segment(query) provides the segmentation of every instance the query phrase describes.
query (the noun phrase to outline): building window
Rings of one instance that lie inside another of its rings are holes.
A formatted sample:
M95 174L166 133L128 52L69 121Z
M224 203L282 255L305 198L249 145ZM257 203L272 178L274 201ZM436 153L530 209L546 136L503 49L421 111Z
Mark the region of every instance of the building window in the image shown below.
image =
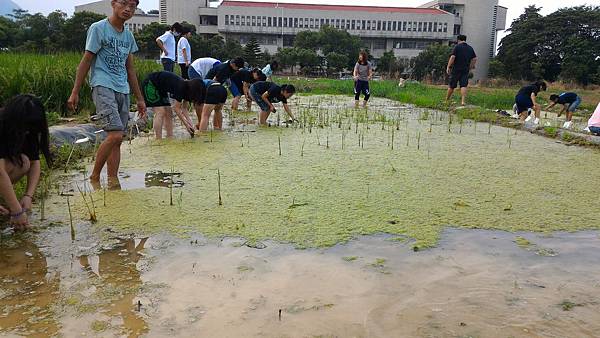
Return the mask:
M446 33L447 33L448 29L448 23L444 23L444 27L443 32Z
M403 25L402 31L407 31L407 22L402 22L402 27Z
M267 19L264 15L262 18L262 25L263 27L267 25Z
M460 35L461 33L461 25L454 25L454 33L452 34L456 35Z
M354 30L356 29L356 20L352 20L351 23L351 29Z
M236 15L235 22L235 24L239 26L240 24L240 16L238 15ZM245 18L246 17L242 16L242 25L245 25Z
M225 15L225 25L229 25L229 15Z
M433 32L437 32L438 30L438 24L439 23L435 22L433 24Z
M272 25L272 17L268 17L268 26L271 27Z
M298 18L294 18L293 20L294 24L293 26L294 28L298 28L298 20L299 22Z
M376 30L380 31L381 29L381 21L378 20L377 23Z
M422 22L419 22L418 25L417 30L418 32L422 32L423 31L422 28Z
M369 30L371 29L371 22L372 21L368 20L366 22L366 29Z
M384 39L377 39L373 40L373 49L376 50L381 50L381 49L385 50L386 48L386 40Z
M417 26L418 28L417 22L413 22L412 25L413 23L413 27L412 31L415 32L417 31Z
M429 22L428 25L428 32L432 32L433 23L431 22Z

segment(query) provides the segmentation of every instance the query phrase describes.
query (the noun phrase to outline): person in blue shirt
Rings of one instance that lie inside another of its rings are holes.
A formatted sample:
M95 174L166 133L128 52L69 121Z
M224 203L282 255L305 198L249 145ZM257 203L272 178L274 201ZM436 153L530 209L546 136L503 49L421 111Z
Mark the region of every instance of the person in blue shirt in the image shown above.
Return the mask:
M566 110L566 121L562 127L567 129L571 128L573 124L572 120L573 114L580 105L582 101L580 97L576 93L572 92L565 92L558 95L553 93L550 97L551 102L546 109L552 109L555 105L560 104L563 106L561 110L558 114L559 118Z
M292 121L296 121L296 119L289 108L287 100L295 94L296 90L294 86L290 84L285 84L280 86L271 82L259 81L250 86L249 92L252 98L260 108L259 121L260 125L267 125L267 120L271 112L277 112L273 104L274 103L282 102L285 111L291 119Z
M274 60L273 60L262 69L262 73L266 76L266 80L264 81L272 82L272 76L274 72L278 70L279 66L279 65L278 61Z
M99 183L101 170L106 163L108 178L116 180L120 163L120 147L128 126L130 105L129 96L131 88L136 97L138 112L141 118L145 117L146 107L144 99L138 83L133 54L138 51L138 47L131 31L124 27L124 23L133 17L139 3L137 0L111 0L112 13L109 17L94 23L88 29L84 55L77 69L76 78L72 91L67 103L69 109L76 111L78 107L80 90L89 71L91 76L89 82L92 89L92 97L96 107L96 119L102 122L102 128L108 135L98 148L94 166L90 179L94 183Z
M533 124L538 125L540 121L540 117L541 107L536 101L537 96L540 91L547 91L547 84L543 81L538 81L534 83L526 86L525 86L520 89L515 97L516 112L519 116L522 123L529 122L532 118L530 115L530 110L534 110L534 119Z

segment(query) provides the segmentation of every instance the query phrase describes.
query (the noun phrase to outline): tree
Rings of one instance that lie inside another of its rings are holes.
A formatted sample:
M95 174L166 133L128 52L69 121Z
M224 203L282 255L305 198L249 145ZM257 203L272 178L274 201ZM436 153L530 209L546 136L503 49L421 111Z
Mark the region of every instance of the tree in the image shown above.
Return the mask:
M320 32L308 31L300 31L296 36L294 40L294 47L298 48L318 50L321 46L321 36Z
M170 29L168 25L161 24L154 22L150 24L145 26L140 30L134 33L134 36L139 49L139 54L145 57L159 56L159 49L156 43L156 38L163 34L166 30ZM193 54L195 51L195 47L192 43L192 41L190 41L192 52Z
M379 59L378 66L378 68L377 66L379 72L387 72L389 77L391 77L392 73L396 71L397 71L399 65L393 51L389 50L391 51L388 51L384 52L383 56Z
M296 52L296 60L299 65L300 63L301 70L306 73L312 71L316 66L320 65L320 59L315 50L298 48Z
M338 53L334 52L330 52L330 53L326 55L327 70L330 75L332 73L329 71L343 71L343 69L347 67L348 63L348 56Z
M73 16L66 20L62 30L62 34L64 37L62 46L63 45L64 50L77 51L84 51L87 35L87 31L92 24L105 18L103 15L85 11L83 12L76 12Z
M416 79L421 80L430 76L432 81L438 81L445 78L448 59L453 48L443 44L432 44L425 50L420 53L415 59L415 63L413 73Z
M540 9L530 5L519 18L512 23L509 34L501 42L498 59L505 67L505 74L508 78L532 80L542 78L551 81L561 78L585 84L595 81L600 59L600 7L586 6L563 8L544 17L539 14Z
M496 58L495 58L490 61L489 65L488 76L491 78L498 78L504 76L505 72L505 67L503 63Z
M292 73L294 72L294 67L296 66L297 60L297 48L279 48L277 54L276 52L276 57L279 61L283 67L291 67Z
M243 55L243 48L241 44L237 40L233 39L227 39L224 46L222 54L225 60L226 59L232 59L239 56Z
M244 47L243 55L244 59L250 66L254 66L258 64L262 58L262 51L258 42L255 36L251 36L248 42Z

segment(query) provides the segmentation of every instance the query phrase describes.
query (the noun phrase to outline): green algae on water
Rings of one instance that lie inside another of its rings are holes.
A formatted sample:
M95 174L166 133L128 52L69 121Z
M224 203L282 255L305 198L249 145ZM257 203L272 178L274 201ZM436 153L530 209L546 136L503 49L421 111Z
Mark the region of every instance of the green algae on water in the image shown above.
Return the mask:
M166 231L184 236L193 232L216 238L225 236L240 237L254 243L269 239L292 244L298 248L327 247L365 235L386 233L412 239L417 249L435 246L444 227L546 232L600 229L600 224L589 210L597 209L597 197L588 187L589 177L600 165L600 153L593 149L571 148L528 133L511 136L513 147L507 149L505 133L475 133L474 128L464 128L460 134L435 127L428 136L429 152L418 151L416 146L392 150L389 145L389 131L374 127L384 122L395 128L398 114L407 122L400 127L399 134L420 135L419 108L405 109L397 103L385 100L375 100L367 111L359 115L341 104L338 97L323 97L318 105L302 111L308 118L313 118L327 130L326 143L319 139L319 134L299 125L288 128L259 128L250 144L240 147L237 133L215 133L212 144L206 134L196 138L158 143L139 139L132 142L133 154L123 157L121 171L129 172L170 169L172 164L184 175L186 184L178 189L186 196L178 208L169 208L169 193L158 187L124 191L107 191L110 207L96 206L99 226L112 226L117 230L149 234ZM369 142L345 142L342 150L342 136L359 116L361 121L357 129ZM218 187L215 181L216 171L221 172L222 207L215 203ZM82 201L78 201L77 217L82 218ZM279 157L278 139L286 145ZM563 180L563 172L570 172L571 180ZM302 106L304 98L294 101L294 105ZM344 128L336 129L339 120ZM382 122L381 114L389 116Z

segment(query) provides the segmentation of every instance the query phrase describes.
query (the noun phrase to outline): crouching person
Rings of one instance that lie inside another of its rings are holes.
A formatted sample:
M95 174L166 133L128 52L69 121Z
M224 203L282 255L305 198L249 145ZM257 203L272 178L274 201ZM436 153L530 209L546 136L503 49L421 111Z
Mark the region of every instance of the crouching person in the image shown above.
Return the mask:
M49 149L49 134L45 111L40 100L30 95L19 95L8 101L4 109L0 109L0 200L4 205L0 204L0 214L10 217L10 222L16 230L24 230L28 225L28 214L31 210L33 197L40 178L41 169L39 152L42 152L49 167L52 162ZM27 177L27 184L25 192L19 200L14 190L14 185L23 177Z
M277 112L273 104L274 103L282 102L284 109L290 118L294 121L296 120L287 103L287 100L293 96L295 92L295 86L285 84L281 86L268 82L258 81L250 87L250 94L253 100L257 103L261 110L259 120L260 125L267 125L267 120L271 112Z
M206 88L206 93L203 104L195 105L197 112L201 110L201 119L199 122L199 130L204 131L208 130L208 126L211 115L214 110L213 123L213 128L216 130L221 130L222 128L223 117L222 112L223 107L227 99L227 91L221 83L213 80L205 79L204 84Z
M173 137L173 119L170 98L175 100L174 108L175 112L188 132L193 137L195 133L193 123L187 111L183 107L182 101L193 102L195 105L203 103L206 91L204 83L201 79L186 80L171 72L162 71L149 74L142 84L142 90L147 107L152 107L154 111L153 126L156 139L162 139L162 131L165 127L167 139Z

